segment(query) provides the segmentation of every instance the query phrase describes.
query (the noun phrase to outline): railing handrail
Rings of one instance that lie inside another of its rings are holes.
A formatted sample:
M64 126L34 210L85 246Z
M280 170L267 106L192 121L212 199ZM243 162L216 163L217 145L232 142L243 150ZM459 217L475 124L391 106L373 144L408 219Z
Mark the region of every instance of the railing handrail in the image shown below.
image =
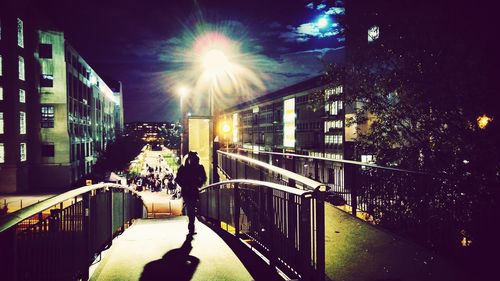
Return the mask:
M94 190L105 188L119 188L128 190L134 193L140 197L140 194L131 188L123 185L111 183L101 183L92 185L80 187L52 197L46 199L42 201L11 213L1 218L0 219L0 233L19 223L51 207L70 199Z
M215 183L205 186L200 189L200 192L204 191L210 188L222 185L229 184L240 184L238 183L246 184L263 186L293 194L299 196L305 196L310 194L312 195L315 191L307 190L303 190L291 187L270 182L260 181L256 180L242 179L236 179L234 180L229 180Z
M305 158L309 159L318 160L348 164L370 167L379 169L388 170L407 173L429 175L430 173L423 171L416 171L398 168L389 167L368 163L358 161L341 159L334 159L322 157L315 156L305 155L290 153L285 153L265 151L258 151L257 154L267 154L285 156ZM242 148L237 148L237 150L249 151L253 153L253 150Z
M310 178L300 175L279 167L277 167L249 157L237 154L224 152L225 151L218 150L218 153L224 154L224 155L250 163L259 166L268 170L279 174L287 177L288 178L307 185L315 190L322 186L325 186L325 184Z

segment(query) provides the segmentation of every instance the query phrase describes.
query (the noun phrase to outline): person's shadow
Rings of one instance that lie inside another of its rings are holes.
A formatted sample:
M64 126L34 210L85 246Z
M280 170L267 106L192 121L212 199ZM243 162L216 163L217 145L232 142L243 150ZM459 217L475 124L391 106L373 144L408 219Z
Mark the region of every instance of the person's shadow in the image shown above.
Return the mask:
M192 248L191 243L193 239L193 235L187 235L186 239L180 248L173 249L167 252L161 259L153 261L145 265L143 272L141 274L140 281L146 281L167 280L190 281L200 261L199 259L189 254Z

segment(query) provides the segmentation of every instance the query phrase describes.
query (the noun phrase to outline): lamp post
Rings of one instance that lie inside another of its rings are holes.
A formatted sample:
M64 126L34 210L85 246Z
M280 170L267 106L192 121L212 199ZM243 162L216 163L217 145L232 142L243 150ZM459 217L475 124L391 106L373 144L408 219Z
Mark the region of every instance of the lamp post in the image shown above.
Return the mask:
M228 147L229 142L228 133L230 132L230 128L226 121L224 121L222 128L222 133L223 131L226 141L226 152L229 152Z
M203 76L208 79L209 111L209 117L210 121L209 126L209 136L210 140L209 151L209 158L211 159L212 163L209 168L209 172L212 176L211 179L214 180L218 178L214 166L217 161L214 151L214 140L215 136L214 131L215 116L214 105L215 107L214 100L215 88L219 80L225 79L230 63L228 58L223 50L213 47L204 52L201 57L201 64L203 72Z
M184 149L184 140L185 142L184 135L186 130L185 125L188 123L184 120L185 118L183 105L183 101L184 97L188 95L190 91L188 87L184 85L179 85L176 91L179 96L180 100L180 107L182 126L181 139L180 148L179 159L182 159L182 156L185 154Z

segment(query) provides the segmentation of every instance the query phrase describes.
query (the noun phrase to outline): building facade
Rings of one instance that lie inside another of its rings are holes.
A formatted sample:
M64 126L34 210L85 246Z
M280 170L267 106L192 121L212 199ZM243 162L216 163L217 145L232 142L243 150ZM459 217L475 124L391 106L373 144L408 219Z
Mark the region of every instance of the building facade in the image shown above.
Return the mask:
M79 181L86 175L92 172L92 167L98 156L115 137L115 110L119 105L119 101L113 92L99 76L65 39L64 33L57 31L39 31L39 40L38 57L41 68L40 77L40 113L41 157L36 169L37 176L43 184L42 189L61 189Z
M0 193L10 193L28 191L34 192L47 190L56 191L64 190L82 182L85 176L91 173L98 156L115 137L117 125L123 124L123 116L121 90L118 94L113 92L100 77L67 41L63 32L57 30L30 12L31 8L21 4L12 5L1 5L0 14Z
M352 138L349 134L350 127L345 126L345 118L350 109L345 107L343 101L343 85L331 85L323 81L322 77L316 77L263 96L252 101L241 104L226 110L218 117L218 127L221 127L221 123L230 123L231 131L231 136L220 138L222 143L229 141L231 146L246 149L256 153L262 151L292 153L338 160L343 159L352 159L353 151ZM304 175L312 174L313 165L308 165L307 160L301 160L287 161L281 158L276 158L275 161L283 161L287 163L273 163ZM319 172L320 179L326 181L341 178L335 175L340 167L333 162L325 166L325 170Z
M34 121L32 117L38 104L35 74L37 70L34 55L36 47L36 34L29 10L25 9L25 2L20 0L16 4L0 2L0 192L7 192L24 191L28 189L29 179L30 154L35 150L33 144L37 137L37 132L30 129Z

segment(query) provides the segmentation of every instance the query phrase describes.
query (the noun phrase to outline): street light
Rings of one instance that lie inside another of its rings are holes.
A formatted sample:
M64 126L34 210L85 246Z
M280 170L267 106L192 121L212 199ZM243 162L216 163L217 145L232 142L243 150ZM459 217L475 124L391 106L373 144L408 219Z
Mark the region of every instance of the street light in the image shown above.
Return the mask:
M184 139L184 130L186 130L186 123L188 123L184 121L184 117L183 98L188 95L190 91L188 87L184 85L179 85L181 86L178 86L176 91L180 98L180 107L182 126L181 138L180 149L180 153L179 155L181 159L184 152L184 143L183 145Z
M178 47L176 56L179 60L179 71L169 79L176 81L189 81L191 87L190 91L190 106L196 123L201 119L208 120L209 141L208 146L208 160L217 163L213 153L215 135L214 131L215 115L217 115L217 108L222 108L232 104L235 96L243 97L252 95L260 90L264 91L263 75L259 72L257 66L261 62L259 57L241 51L244 42L233 40L226 36L226 30L206 27L200 34L195 33L187 37L186 44ZM210 163L208 163L209 182L216 178L214 165ZM205 127L201 125L204 131L192 131L205 137ZM193 145L200 145L198 149L202 149L201 143L193 141ZM185 131L191 131L187 127Z
M230 131L230 127L226 122L225 120L222 126L222 132L223 132L226 139L226 152L229 152L228 147L229 141L228 134Z
M483 115L478 117L477 120L478 127L481 129L485 129L489 123L489 122L493 121L493 118L486 116L488 115L483 114Z
M183 98L189 94L189 89L188 87L184 85L179 85L177 89L177 92L180 98L180 108L181 114L183 117Z

